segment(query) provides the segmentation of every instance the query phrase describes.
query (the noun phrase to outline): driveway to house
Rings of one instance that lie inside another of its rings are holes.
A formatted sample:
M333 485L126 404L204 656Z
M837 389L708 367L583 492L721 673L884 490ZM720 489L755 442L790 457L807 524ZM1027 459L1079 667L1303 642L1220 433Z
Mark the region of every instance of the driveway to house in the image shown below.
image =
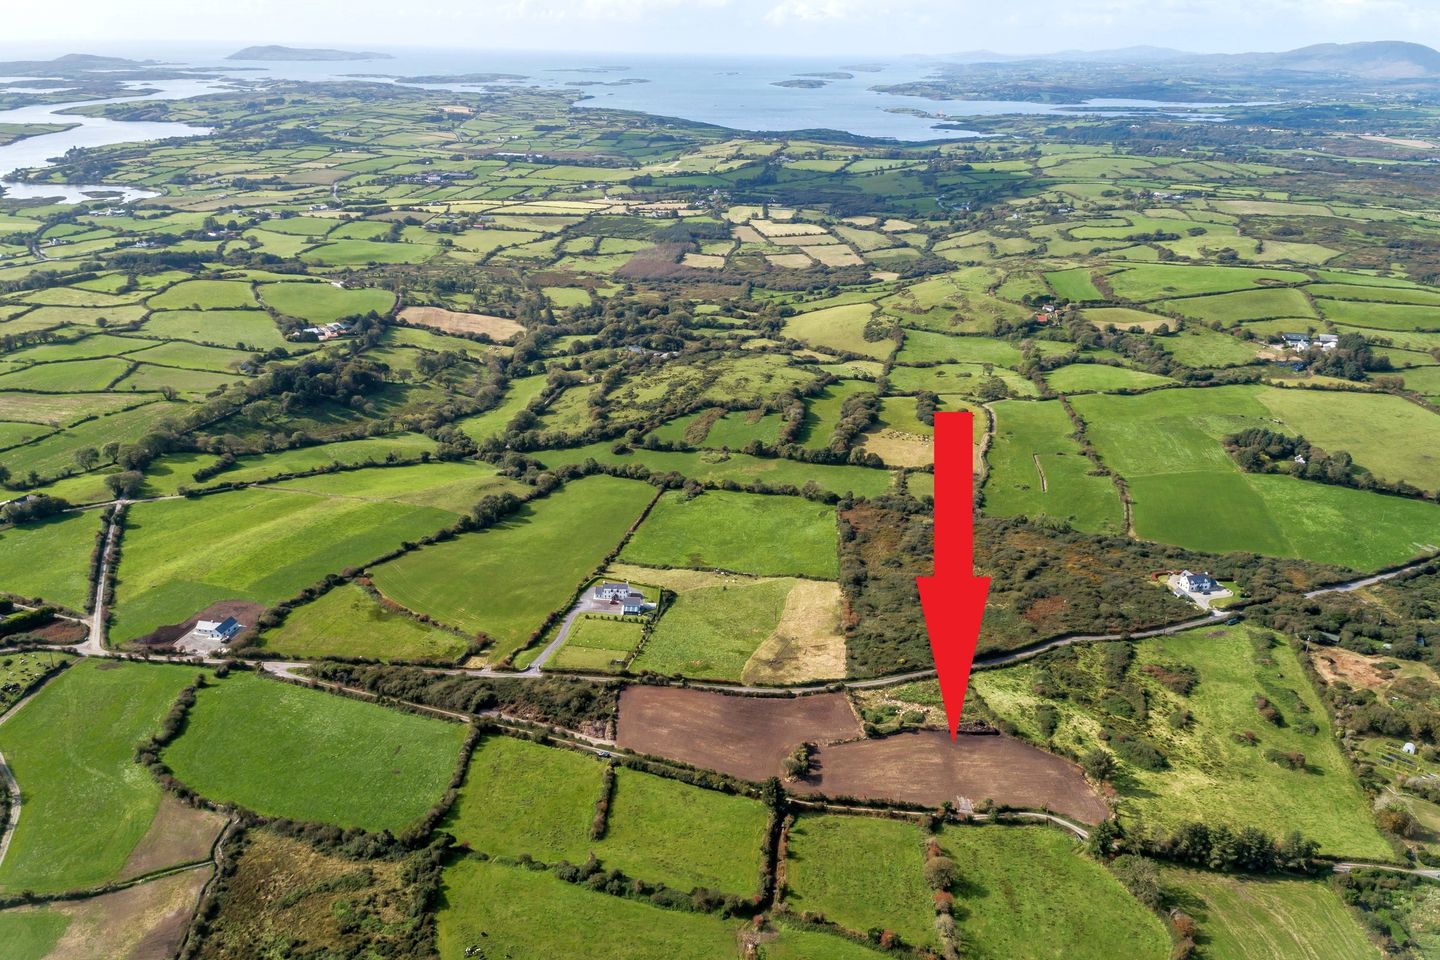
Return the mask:
M554 639L548 644L521 675L538 676L545 663L563 646L577 618L586 613L613 615L621 614L619 601L604 600L594 597L592 589L587 588L579 600L566 615L559 628Z

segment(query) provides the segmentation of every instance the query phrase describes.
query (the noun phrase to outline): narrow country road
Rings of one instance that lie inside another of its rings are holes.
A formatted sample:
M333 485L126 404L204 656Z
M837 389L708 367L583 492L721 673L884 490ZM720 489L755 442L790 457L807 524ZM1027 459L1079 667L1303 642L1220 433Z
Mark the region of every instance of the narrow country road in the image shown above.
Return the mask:
M119 500L114 503L115 509L108 523L102 557L94 590L94 596L89 635L85 642L73 648L76 653L87 656L103 656L107 654L105 643L106 620L105 595L110 580L112 552L119 535L121 518L130 501Z

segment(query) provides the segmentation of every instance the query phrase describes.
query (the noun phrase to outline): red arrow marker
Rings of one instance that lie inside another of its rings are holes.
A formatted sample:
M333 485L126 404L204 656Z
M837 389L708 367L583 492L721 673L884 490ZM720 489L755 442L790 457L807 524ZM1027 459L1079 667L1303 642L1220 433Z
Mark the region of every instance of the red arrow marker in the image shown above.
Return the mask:
M973 515L973 413L964 411L935 413L934 576L916 578L926 626L952 739L956 737L990 586L990 578L974 576Z

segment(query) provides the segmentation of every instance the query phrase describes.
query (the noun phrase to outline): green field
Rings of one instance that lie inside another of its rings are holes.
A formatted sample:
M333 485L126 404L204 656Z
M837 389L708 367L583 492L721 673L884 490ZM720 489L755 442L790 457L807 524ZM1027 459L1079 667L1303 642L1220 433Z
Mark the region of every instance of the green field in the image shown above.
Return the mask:
M1202 946L1196 956L1205 960L1353 960L1373 960L1378 951L1355 918L1324 881L1234 876L1203 871L1167 868L1162 872L1163 884L1177 905L1198 921Z
M979 827L946 828L941 837L942 850L958 864L962 879L956 890L957 927L967 947L966 956L979 960L1041 960L1057 956L1061 944L1065 960L1109 960L1114 957L1163 959L1169 956L1169 936L1158 918L1132 898L1105 868L1080 853L1076 839L1052 827Z
M787 906L794 912L817 913L848 930L863 933L872 928L891 929L911 945L938 947L931 893L924 880L923 836L915 823L863 816L807 815L799 818L789 832L787 871Z
M78 612L84 610L90 593L90 560L100 528L100 511L64 514L20 526L0 529L0 592L28 598L39 598Z
M145 337L168 341L180 340L219 346L263 350L283 346L286 342L270 316L262 310L246 310L170 311L152 313L140 329L139 334Z
M614 619L609 617L581 616L576 619L564 644L546 664L547 668L582 671L617 672L630 658L641 643L644 625L636 618Z
M875 305L868 303L855 303L799 314L787 320L782 332L784 336L824 350L831 350L883 359L894 351L895 343L888 338L876 341L867 341L863 335L868 321L875 311Z
M1074 397L1074 407L1087 424L1087 434L1108 466L1128 479L1134 504L1135 527L1142 537L1213 552L1244 550L1280 556L1293 556L1368 570L1403 561L1440 541L1440 509L1432 504L1279 476L1241 473L1223 449L1221 438L1250 427L1276 428L1276 408L1290 416L1292 407L1299 422L1287 432L1313 427L1322 432L1339 430L1311 412L1309 393L1243 386L1166 390L1139 397L1088 395ZM1336 424L1347 424L1343 441L1362 449L1372 461L1420 466L1431 452L1408 447L1398 438L1411 417L1408 412L1394 425L1375 423L1371 440L1366 438L1361 417L1336 419ZM1355 397L1357 412L1371 402L1394 398ZM1344 410L1351 395L1338 395L1338 409ZM1364 538L1352 535L1356 527L1366 530Z
M630 665L631 672L649 671L664 675L681 675L698 678L739 680L752 654L776 629L795 580L781 579L724 582L679 592L660 617L643 649Z
M613 442L602 442L583 447L542 452L539 458L548 466L579 463L592 458L601 463L628 465L634 463L643 465L653 472L675 472L704 484L719 484L728 480L742 484L760 484L770 488L792 486L798 489L811 480L822 489L842 495L848 493L864 496L878 496L891 488L893 479L890 472L866 467L808 464L788 459L753 457L742 454L713 451L689 452L654 451L637 448L626 454L612 453Z
M469 646L465 639L445 630L425 624L403 613L387 609L363 588L347 583L292 611L280 627L266 631L259 637L259 646L281 657L304 658L346 657L396 661L426 661L453 662L464 654Z
M983 487L985 512L997 516L1048 516L1066 520L1079 530L1120 533L1124 524L1123 510L1116 487L1108 477L1092 475L1093 466L1073 438L1074 428L1061 404L1054 401L1033 402L1005 401L992 405L996 420L996 433L987 456L990 472Z
M1171 825L1188 820L1260 827L1276 835L1294 829L1321 843L1323 853L1389 861L1394 855L1375 828L1367 800L1334 739L1326 713L1293 652L1283 641L1265 651L1266 663L1259 662L1247 626L1196 629L1171 637L1138 642L1138 664L1187 664L1195 668L1200 680L1188 697L1175 694L1136 670L1133 674L1148 692L1148 714L1137 729L1166 756L1169 766L1156 772L1121 762L1122 772L1116 779L1121 818L1132 815L1151 825ZM973 686L991 707L1038 742L1045 742L1036 726L1035 666L1027 665L976 674ZM1060 717L1054 743L1081 754L1099 745L1101 726L1117 722L1101 708L1057 700ZM1254 696L1266 696L1290 722L1277 727L1261 717L1254 704ZM1266 749L1304 754L1305 770L1285 768L1265 758ZM1192 711L1193 723L1182 730L1172 727L1167 718L1176 708ZM1260 742L1254 746L1238 742L1233 735L1254 732ZM1314 722L1316 733L1306 733L1301 721Z
M673 492L662 496L624 550L622 560L647 565L718 569L758 575L784 575L834 579L838 574L834 507L798 498L712 491L688 500Z
M255 488L201 498L137 504L128 510L115 595L115 617L110 636L121 641L138 638L163 625L178 623L216 601L239 598L269 605L292 596L329 573L362 564L399 546L403 541L430 534L455 522L455 514L441 509Z
M0 867L0 890L50 892L96 886L116 877L152 823L162 794L149 772L133 762L135 744L156 731L181 689L196 679L193 667L134 665L89 660L78 663L47 684L38 695L0 725L0 747L25 799L9 851Z
M736 921L725 921L714 915L662 909L640 902L593 892L543 873L466 858L447 868L442 881L437 910L438 948L441 960L463 960L469 947L482 945L487 955L519 960L555 960L581 956L589 960L715 960L736 955Z
M411 714L246 673L236 673L200 692L181 737L166 748L163 758L182 782L207 799L243 806L261 814L397 833L416 822L446 792L466 730L464 725Z
M602 767L593 757L574 751L545 747L532 742L500 735L486 736L475 750L457 800L441 827L473 850L496 856L515 857L526 854L548 864L564 859L582 864L596 844L589 838L595 803L600 796Z
M5 943L7 960L46 960L71 922L69 917L56 911L39 909L10 910L0 912L0 943Z
M650 882L660 882L686 893L696 886L746 896L759 889L761 864L760 852L769 817L766 808L758 802L622 768L618 772L605 840L595 845L603 865Z
M548 614L564 604L579 585L617 545L655 493L649 484L597 475L567 484L563 489L529 505L491 529L430 546L373 569L373 581L385 596L412 610L425 613L465 631L484 634L494 640L493 660L524 647ZM506 583L504 591L486 590L486 583Z
M285 282L259 285L259 295L264 302L281 313L316 324L331 322L344 317L372 312L387 313L394 305L394 295L388 291L375 289L342 289L327 283Z
M1170 384L1175 382L1169 378L1130 369L1099 364L1072 364L1046 373L1045 380L1053 390L1060 393L1095 392L1106 392L1143 389Z

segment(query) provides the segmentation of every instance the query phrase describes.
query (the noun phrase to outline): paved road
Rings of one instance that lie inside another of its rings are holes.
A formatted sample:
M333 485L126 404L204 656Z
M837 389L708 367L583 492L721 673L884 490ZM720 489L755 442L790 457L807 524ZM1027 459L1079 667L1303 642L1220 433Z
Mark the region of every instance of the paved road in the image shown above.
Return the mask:
M1341 862L1334 864L1333 869L1335 873L1345 874L1355 870L1369 869L1413 875L1435 880L1440 880L1440 869L1431 869L1409 868L1377 863L1357 862Z
M1434 562L1438 559L1436 555L1432 555L1391 571L1307 592L1303 596L1310 598L1337 592L1349 592L1389 580L1422 568Z

